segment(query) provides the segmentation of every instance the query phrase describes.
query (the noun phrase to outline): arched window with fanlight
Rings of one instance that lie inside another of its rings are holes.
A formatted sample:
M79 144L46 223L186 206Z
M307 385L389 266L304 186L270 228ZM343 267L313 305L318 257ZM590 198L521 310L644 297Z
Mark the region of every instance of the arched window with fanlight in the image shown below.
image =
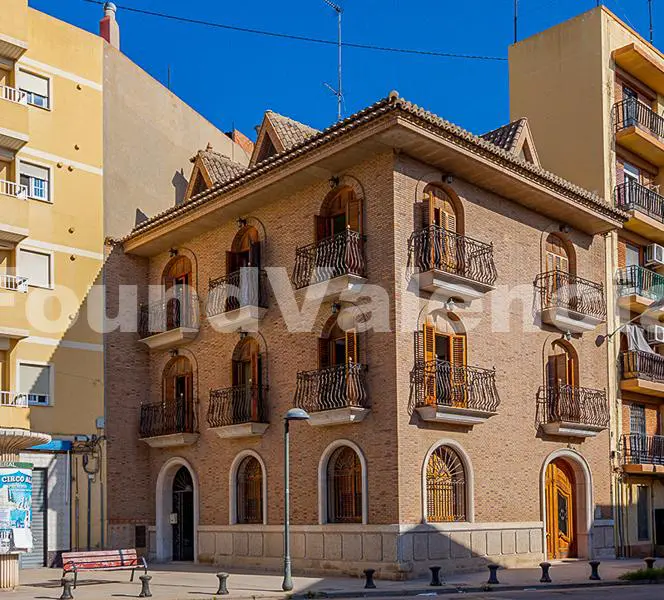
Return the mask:
M327 462L327 521L331 523L362 523L363 514L362 465L358 455L353 448L346 446L341 446L334 451Z
M165 291L166 329L169 330L180 327L188 327L193 326L193 305L192 290L193 282L191 261L187 256L179 255L171 259L164 269L162 276L162 282Z
M186 356L177 356L170 360L163 372L162 383L163 423L170 433L193 433L196 427L194 405L193 372L191 363Z
M239 524L262 524L264 520L263 517L263 477L262 466L256 457L251 455L245 457L240 464L237 470L236 479L236 522Z
M316 216L316 241L321 241L345 232L349 230L359 234L363 233L362 203L352 188L348 186L342 186L330 193L323 203L320 214Z
M434 450L429 457L426 467L426 521L431 522L458 522L467 520L467 477L465 467L458 453L452 448L442 444Z
M234 395L235 400L233 404L234 418L234 423L251 422L264 422L263 389L263 360L258 341L255 337L247 336L239 342L234 350L232 360L232 385L234 389Z

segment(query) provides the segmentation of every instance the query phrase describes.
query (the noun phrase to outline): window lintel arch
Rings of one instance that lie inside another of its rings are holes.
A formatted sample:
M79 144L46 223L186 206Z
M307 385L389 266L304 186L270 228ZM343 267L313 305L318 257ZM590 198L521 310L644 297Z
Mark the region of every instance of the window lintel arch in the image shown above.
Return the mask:
M229 524L234 525L238 524L237 516L238 514L237 505L238 501L237 488L238 477L240 469L248 458L252 458L256 460L260 466L262 479L261 484L261 499L262 519L261 524L267 525L267 471L264 460L259 453L253 450L247 449L238 453L231 464L229 472Z

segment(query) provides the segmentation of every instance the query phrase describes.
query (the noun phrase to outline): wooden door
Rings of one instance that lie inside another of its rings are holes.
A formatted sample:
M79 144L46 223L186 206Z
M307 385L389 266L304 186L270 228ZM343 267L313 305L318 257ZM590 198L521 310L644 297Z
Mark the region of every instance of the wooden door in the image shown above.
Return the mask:
M574 483L574 476L570 467L563 460L556 460L547 465L546 476L546 513L547 535L547 559L554 559L572 558L576 556L576 545L574 521L576 508L575 504Z
M458 223L455 209L444 191L437 187L430 187L425 192L425 227L430 227L430 232L431 245L430 249L431 255L430 260L434 268L441 269L451 272L457 272L459 266L464 263L460 259L461 248L457 234Z

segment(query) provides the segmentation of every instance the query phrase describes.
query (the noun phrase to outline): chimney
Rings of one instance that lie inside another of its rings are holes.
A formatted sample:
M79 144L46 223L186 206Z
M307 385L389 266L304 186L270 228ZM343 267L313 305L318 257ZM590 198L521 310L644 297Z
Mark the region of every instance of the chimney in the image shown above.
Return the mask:
M119 26L116 19L116 14L117 6L112 2L105 2L103 6L104 12L104 17L101 19L99 24L100 36L113 46L119 50L120 48L120 33Z

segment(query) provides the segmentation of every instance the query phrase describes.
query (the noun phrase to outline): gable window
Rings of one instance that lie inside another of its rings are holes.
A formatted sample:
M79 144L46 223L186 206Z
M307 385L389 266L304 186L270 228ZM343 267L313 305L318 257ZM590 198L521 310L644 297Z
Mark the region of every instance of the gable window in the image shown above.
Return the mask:
M18 86L20 90L26 93L28 104L46 109L50 109L50 88L49 79L23 70L19 70L18 77Z
M236 507L237 511L236 520L238 524L263 524L263 477L261 465L255 456L248 456L244 458L237 471L236 490Z
M50 288L53 286L52 259L52 254L20 248L19 253L19 267L21 275L28 278L28 286Z
M48 168L21 161L20 166L20 183L26 187L29 198L49 202L50 200L50 169Z
M426 469L426 505L427 513L426 518L427 522L453 522L466 521L466 476L464 466L459 456L452 448L443 445L435 449L429 458Z
M358 455L350 446L341 446L331 455L327 465L328 514L327 519L329 523L362 523L362 466Z
M19 377L20 393L28 395L28 405L45 406L51 404L51 366L27 363L19 363Z

